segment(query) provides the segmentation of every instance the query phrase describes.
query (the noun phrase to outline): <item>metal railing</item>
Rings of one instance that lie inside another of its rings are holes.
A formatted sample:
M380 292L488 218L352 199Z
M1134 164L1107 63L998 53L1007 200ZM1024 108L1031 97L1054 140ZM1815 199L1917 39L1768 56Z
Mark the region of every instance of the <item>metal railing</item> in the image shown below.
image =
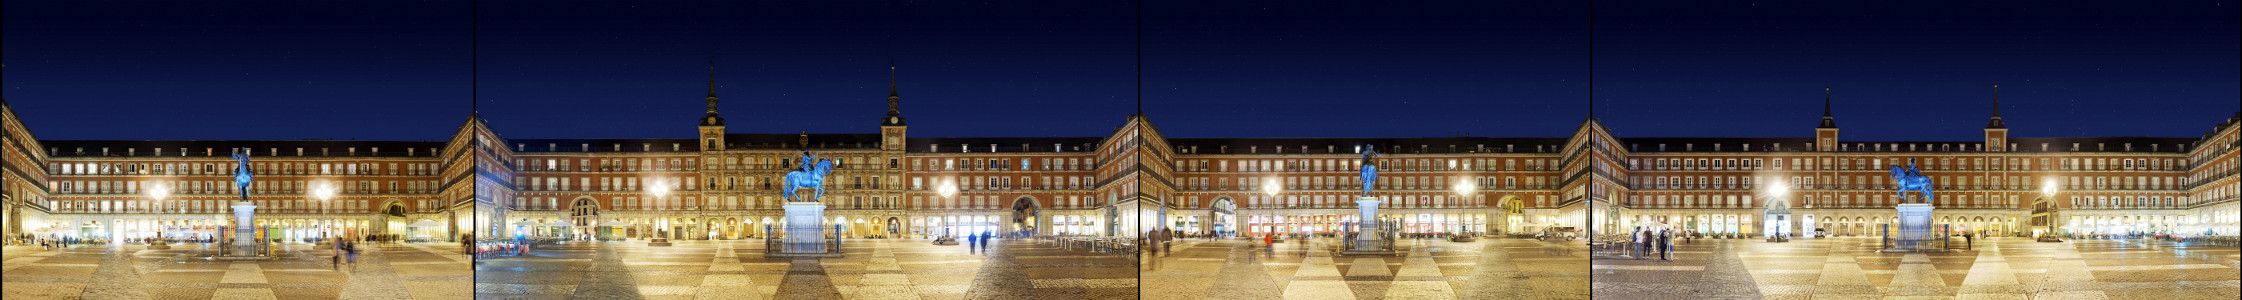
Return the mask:
M772 233L764 235L765 245L764 249L765 254L815 254L819 253L828 254L843 254L840 244L841 240L839 236L843 229L840 225L813 227L782 227L775 225L766 226L764 233ZM808 231L813 230L821 236L813 242L792 242L776 233L790 232L796 229Z

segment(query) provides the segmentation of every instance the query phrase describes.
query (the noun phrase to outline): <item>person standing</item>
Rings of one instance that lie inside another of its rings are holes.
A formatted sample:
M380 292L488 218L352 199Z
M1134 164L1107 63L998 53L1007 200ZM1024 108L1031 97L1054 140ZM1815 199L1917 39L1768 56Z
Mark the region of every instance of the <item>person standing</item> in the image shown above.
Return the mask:
M1660 259L1669 261L1672 260L1672 233L1669 231L1661 231L1658 240Z
M968 240L966 245L969 249L969 253L977 251L978 240L978 236L973 234L966 234Z
M1650 255L1650 244L1647 242L1643 242L1643 238L1650 234L1650 228L1634 228L1634 246L1632 246L1632 251L1634 251L1634 260L1643 260L1643 255Z

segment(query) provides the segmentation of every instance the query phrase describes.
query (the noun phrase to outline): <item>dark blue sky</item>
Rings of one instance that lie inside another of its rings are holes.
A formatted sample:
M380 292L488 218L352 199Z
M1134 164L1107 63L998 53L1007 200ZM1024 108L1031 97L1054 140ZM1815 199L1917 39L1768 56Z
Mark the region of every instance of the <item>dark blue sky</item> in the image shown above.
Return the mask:
M2002 84L2003 112L2015 136L2194 136L2242 108L2242 8L2234 0L2093 5L2035 2L1908 3L1596 2L1592 53L1586 1L1483 4L1339 4L1285 1L1143 1L1142 82L1138 81L1138 1L935 3L870 1L754 3L481 2L477 11L464 1L384 2L6 2L4 95L42 139L442 139L474 108L513 138L674 138L687 136L702 110L709 56L716 56L720 97L733 132L872 132L882 116L889 60L899 62L903 111L916 136L1103 136L1134 110L1141 83L1145 112L1172 137L1292 137L1563 136L1580 122L1593 78L1597 112L1621 136L1806 136L1819 116L1822 87L1835 88L1836 114L1849 140L1970 140L1990 114L1991 84Z
M1466 132L1474 136L1565 136L1585 118L1588 83L1588 7L1586 1L1478 1L1451 3L1412 3L1389 1L1314 3L1295 1L1188 1L1161 0L1144 3L1144 110L1168 137L1437 137Z
M2063 2L2051 1L1830 2L1826 1L1698 2L1596 2L1595 75L1598 116L1620 136L1810 136L1820 117L1824 87L1833 88L1834 114L1846 140L1863 141L1977 140L1992 110L1993 85L2000 84L2001 112L2013 136L2197 136L2241 109L2242 59L2242 5L2230 1Z
M100 1L6 1L0 52L5 54L5 97L38 139L184 139L202 140L269 139L445 140L466 118L472 94L470 2L463 1Z
M902 111L915 137L1016 136L1106 136L1124 121L1135 100L1135 3L1126 1L1061 1L1001 3L834 1L751 1L747 3L487 1L479 4L478 109L507 138L691 138L696 120L704 115L708 56L715 55L720 110L733 133L875 133L885 113L890 59L897 61Z

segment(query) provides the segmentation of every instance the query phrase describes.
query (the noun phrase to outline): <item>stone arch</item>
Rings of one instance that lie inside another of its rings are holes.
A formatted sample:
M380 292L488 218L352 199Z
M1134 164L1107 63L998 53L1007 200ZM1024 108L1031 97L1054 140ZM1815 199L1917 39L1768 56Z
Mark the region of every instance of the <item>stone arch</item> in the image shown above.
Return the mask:
M1034 197L1022 195L1013 200L1009 207L1011 211L1011 230L1018 232L1024 232L1030 235L1046 235L1049 229L1042 224L1049 224L1044 218L1044 205Z
M1506 233L1518 233L1532 230L1526 222L1523 210L1525 207L1521 197L1514 194L1504 194L1497 199L1497 206L1501 211L1503 226L1500 230Z

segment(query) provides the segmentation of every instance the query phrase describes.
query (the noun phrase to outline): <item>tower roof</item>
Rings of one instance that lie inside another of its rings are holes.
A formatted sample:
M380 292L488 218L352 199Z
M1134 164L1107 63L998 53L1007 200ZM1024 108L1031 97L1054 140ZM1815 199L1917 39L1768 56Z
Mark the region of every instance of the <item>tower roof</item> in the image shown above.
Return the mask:
M899 106L899 102L900 98L897 91L896 78L896 68L892 59L891 60L890 94L887 98L888 108L887 115L882 121L882 126L905 126L904 119L900 117Z
M1829 88L1825 87L1825 93L1824 114L1822 117L1820 124L1817 128L1838 128L1831 113L1831 102L1829 92Z
M2001 128L2005 128L2005 124L2002 119L1999 112L1998 86L1997 84L1993 86L1995 90L1993 101L1993 113L1987 127L1988 129Z
M705 99L706 103L706 116L700 120L700 126L720 126L724 125L724 119L718 116L718 110L717 110L719 99L716 93L716 87L714 79L714 73L713 56L711 56L708 68L709 72L708 94Z

